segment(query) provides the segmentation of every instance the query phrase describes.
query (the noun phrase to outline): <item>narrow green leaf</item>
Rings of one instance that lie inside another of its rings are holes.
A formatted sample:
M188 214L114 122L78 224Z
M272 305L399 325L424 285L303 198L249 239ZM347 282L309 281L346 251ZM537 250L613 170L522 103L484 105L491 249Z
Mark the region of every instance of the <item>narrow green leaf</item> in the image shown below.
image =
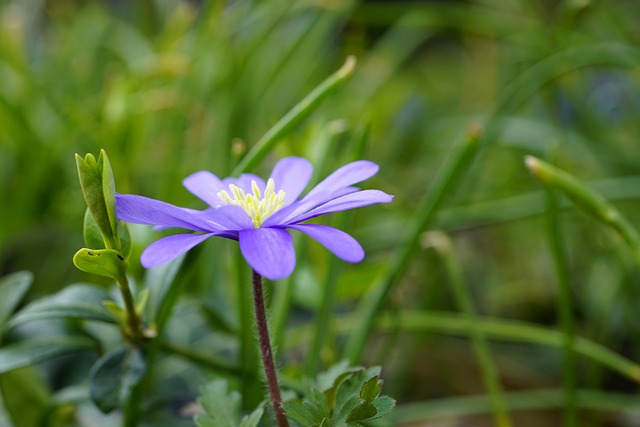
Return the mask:
M118 305L115 301L103 301L102 304L105 308L111 315L115 319L122 324L126 321L126 314L123 308Z
M54 295L32 302L15 315L9 322L10 328L29 321L58 318L71 318L100 321L110 323L114 322L113 318L106 312L102 306L102 301L110 299L110 296L103 290L95 286L82 284L70 285Z
M77 268L86 272L102 276L110 277L120 282L124 282L127 265L127 261L120 255L118 251L111 249L106 249L94 250L83 248L78 251L73 257L73 261Z
M143 313L146 307L150 294L150 289L148 288L144 288L137 296L135 305L135 309L138 314L138 315L142 316Z
M271 128L266 132L245 156L232 172L234 176L251 169L263 159L265 155L269 153L272 147L285 135L306 118L318 107L323 99L343 83L348 80L355 70L356 61L354 57L348 57L343 66L314 89L303 99L297 104Z
M33 280L33 276L32 272L22 271L11 274L0 279L0 331L2 330L4 325L16 308L30 287Z
M125 367L124 367L128 349L124 347L120 347L111 351L99 359L92 368L89 374L89 385L90 397L96 405L103 413L107 413L118 407L120 400L120 394Z
M147 270L144 280L144 288L149 288L151 291L149 302L149 313L151 322L155 323L157 330L161 331L169 317L172 308L179 295L176 278L184 259L183 255L168 263Z
M47 337L3 346L0 350L0 374L23 367L35 364L41 361L48 360L59 355L80 351L94 350L96 347L95 341L83 337L57 336L55 337Z
M120 253L122 257L128 260L131 252L131 239L129 231L127 224L122 221L118 221L118 236L120 248Z
M117 230L118 232L116 210L115 187L115 182L112 168L107 155L104 149L102 149L99 157L102 164L102 174L101 178L102 184L102 189L107 215L112 233L116 239L118 237Z

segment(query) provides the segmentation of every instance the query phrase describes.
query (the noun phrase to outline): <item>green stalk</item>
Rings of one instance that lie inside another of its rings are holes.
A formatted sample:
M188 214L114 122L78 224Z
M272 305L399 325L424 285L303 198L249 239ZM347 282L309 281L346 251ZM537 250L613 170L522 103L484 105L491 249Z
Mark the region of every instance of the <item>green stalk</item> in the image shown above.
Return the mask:
M631 250L636 262L640 263L640 236L637 231L617 209L599 193L589 188L572 175L533 156L526 156L525 163L531 173L547 187L560 191L566 196L578 207L595 219L614 229L624 240Z
M353 335L348 338L344 356L354 364L359 360L371 333L377 312L379 311L394 285L400 278L423 231L430 223L445 197L453 189L464 173L473 159L482 137L480 129L477 125L468 129L466 137L455 149L435 180L431 189L417 211L416 218L402 244L383 277L362 301L357 310L357 327Z
M135 307L135 301L127 278L125 274L122 274L118 279L117 284L122 296L125 307L127 327L126 336L134 345L138 346L141 344L144 337L144 332L142 322L140 316Z
M567 267L568 265L562 240L562 230L561 230L556 197L552 192L548 190L548 237L559 289L559 297L557 309L560 322L560 326L563 333L563 380L565 405L564 406L564 427L573 427L577 426L576 397L576 360L574 346L575 325L574 324L572 295Z
M460 314L445 312L429 312L405 310L406 311L378 314L375 326L381 331L388 331L399 327L408 332L425 333L425 332L447 334L465 337L469 336L472 324ZM533 344L562 349L564 341L564 334L558 331L541 327L537 325L519 321L478 316L476 320L476 327L488 338L496 340ZM574 348L577 354L595 361L608 368L619 373L635 382L640 383L640 365L610 350L606 347L595 342L579 336L574 336ZM357 316L353 314L347 315L334 315L332 320L336 333L346 335L353 333L359 326L356 322ZM311 324L290 330L287 342L287 347L291 347L305 343L310 332Z
M294 128L306 118L320 105L321 101L338 87L344 83L353 73L355 69L356 61L354 57L350 56L341 68L325 80L296 105L286 114L270 129L264 134L239 163L234 170L232 175L238 175L243 172L251 169L263 159L270 151L275 144L286 134Z
M488 390L495 421L497 427L509 427L513 426L504 400L503 393L496 368L494 364L492 355L483 332L477 325L477 314L460 267L454 258L451 240L445 234L435 232L430 234L429 239L436 251L443 261L450 283L454 299L464 318L470 325L470 335L473 349L479 364L485 386Z

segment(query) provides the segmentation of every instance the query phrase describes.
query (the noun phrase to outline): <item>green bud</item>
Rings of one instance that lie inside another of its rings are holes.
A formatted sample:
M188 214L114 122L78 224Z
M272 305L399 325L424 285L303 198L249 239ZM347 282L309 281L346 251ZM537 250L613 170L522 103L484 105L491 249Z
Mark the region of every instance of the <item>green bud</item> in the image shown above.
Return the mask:
M81 188L89 210L101 234L104 242L104 246L111 249L119 249L118 232L115 202L115 184L110 163L104 150L102 150L97 161L92 154L87 154L84 159L76 153L76 162ZM85 224L87 224L86 217Z

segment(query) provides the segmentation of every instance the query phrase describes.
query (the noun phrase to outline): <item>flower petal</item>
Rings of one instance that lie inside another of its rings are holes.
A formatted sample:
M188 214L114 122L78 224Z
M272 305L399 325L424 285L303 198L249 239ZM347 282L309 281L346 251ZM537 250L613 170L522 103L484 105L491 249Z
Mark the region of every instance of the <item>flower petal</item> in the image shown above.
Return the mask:
M275 280L289 276L294 270L296 259L291 236L286 230L277 228L256 228L252 229L239 231L239 243L242 254L254 270L268 279Z
M217 176L210 172L206 171L199 171L189 176L183 180L183 185L193 194L213 207L218 207L221 203L217 196L217 193L228 188L223 183Z
M206 221L210 221L213 228L223 230L233 230L252 229L254 226L251 219L244 209L238 206L232 205L224 205L218 208L209 208L199 213Z
M336 198L320 206L294 218L289 219L293 223L297 223L322 215L330 213L352 209L379 203L390 203L394 197L378 190L363 190Z
M118 218L126 222L159 226L167 228L175 227L198 231L217 231L202 220L195 214L193 210L181 208L161 201L142 196L123 194L116 194L116 207Z
M323 193L326 194L332 194L341 189L363 181L371 177L377 173L379 169L378 165L369 161L360 160L348 164L339 168L313 188L303 199L308 199Z
M311 163L306 159L299 157L286 157L277 162L272 171L270 177L274 180L276 192L283 190L286 194L284 201L285 206L290 204L295 201L307 185L311 177L313 170Z
M338 229L327 226L315 224L298 224L296 225L289 225L288 227L299 231L308 235L319 242L338 257L347 262L356 263L362 261L365 255L364 251L360 244L350 235Z
M206 234L180 234L168 236L160 239L148 246L143 252L140 260L144 268L151 268L169 262L215 234L216 233L210 233Z
M243 190L246 194L253 193L251 181L255 181L262 194L266 186L265 181L260 177L253 174L245 173L241 174L239 178L231 178L233 177L226 178L222 181L226 190L228 190L229 185L233 184Z

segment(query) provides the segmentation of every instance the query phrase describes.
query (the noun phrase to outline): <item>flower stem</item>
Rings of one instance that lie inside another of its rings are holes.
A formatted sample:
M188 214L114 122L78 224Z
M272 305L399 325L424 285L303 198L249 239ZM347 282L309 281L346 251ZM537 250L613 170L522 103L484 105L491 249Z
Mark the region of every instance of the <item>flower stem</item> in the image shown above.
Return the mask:
M144 334L140 317L135 308L135 301L125 274L121 276L123 277L118 280L118 288L119 288L124 302L127 320L127 325L126 336L136 345L140 345L142 339Z
M260 349L268 387L269 393L277 421L279 427L288 427L289 425L282 406L282 400L278 383L268 330L263 291L262 276L254 270L252 278L255 310L257 327L260 344Z

